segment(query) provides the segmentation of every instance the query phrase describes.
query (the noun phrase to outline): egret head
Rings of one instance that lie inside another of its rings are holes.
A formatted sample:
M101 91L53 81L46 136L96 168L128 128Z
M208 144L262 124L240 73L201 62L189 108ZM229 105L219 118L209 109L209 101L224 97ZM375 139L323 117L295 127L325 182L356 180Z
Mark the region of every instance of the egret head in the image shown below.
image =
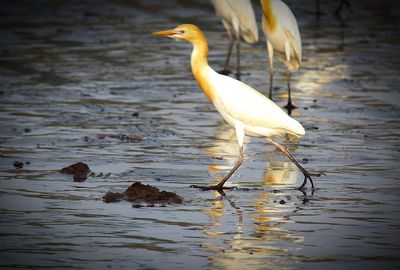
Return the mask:
M184 24L180 25L174 29L161 31L152 33L153 35L158 36L164 36L178 40L185 40L192 43L196 42L198 40L205 40L204 36L202 32L196 25L190 24Z

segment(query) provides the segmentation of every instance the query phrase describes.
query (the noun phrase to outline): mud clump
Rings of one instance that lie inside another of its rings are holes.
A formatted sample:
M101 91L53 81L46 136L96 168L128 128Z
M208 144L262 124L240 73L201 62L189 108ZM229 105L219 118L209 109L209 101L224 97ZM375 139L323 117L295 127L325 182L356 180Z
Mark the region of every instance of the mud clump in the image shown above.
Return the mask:
M139 135L129 134L97 134L97 139L103 140L108 138L117 139L121 141L130 142L140 142L144 140L144 138L143 137Z
M132 207L137 207L142 203L147 203L148 206L153 206L157 204L164 206L167 204L182 204L182 197L173 192L161 191L157 188L149 185L144 185L140 182L134 182L127 190L122 193L117 193L109 192L103 196L103 201L107 203L116 202L124 200L134 203Z
M84 163L80 162L79 162L66 167L61 169L60 172L66 174L72 174L73 176L73 180L76 182L82 182L86 180L87 179L87 175L90 173L90 169L88 165Z

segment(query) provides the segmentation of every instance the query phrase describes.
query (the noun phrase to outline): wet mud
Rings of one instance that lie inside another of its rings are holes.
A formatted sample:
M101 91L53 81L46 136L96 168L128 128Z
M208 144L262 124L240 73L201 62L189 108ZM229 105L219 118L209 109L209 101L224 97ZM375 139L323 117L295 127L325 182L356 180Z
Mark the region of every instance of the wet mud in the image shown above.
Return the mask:
M164 206L167 204L181 204L183 200L182 197L178 196L176 193L164 191L160 191L158 188L148 185L144 185L140 182L135 182L122 193L118 193L110 192L103 196L103 201L107 203L116 202L124 200L134 203L133 206L141 206L141 203L144 203L148 206L152 206L159 205Z
M82 182L86 180L89 173L90 173L90 169L88 165L82 162L78 162L67 167L61 169L60 172L64 174L72 174L73 178L74 181L78 182Z

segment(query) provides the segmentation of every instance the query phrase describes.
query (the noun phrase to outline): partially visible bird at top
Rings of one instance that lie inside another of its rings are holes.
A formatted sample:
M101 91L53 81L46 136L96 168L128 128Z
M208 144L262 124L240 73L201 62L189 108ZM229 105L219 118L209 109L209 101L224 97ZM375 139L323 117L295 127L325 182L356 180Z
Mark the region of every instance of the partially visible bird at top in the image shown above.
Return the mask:
M240 36L248 43L252 44L258 41L258 30L254 11L250 0L210 0L215 9L216 14L220 17L225 28L229 39L228 50L223 70L219 73L226 75L230 74L229 66L230 58L234 43L236 43L237 63L237 69L236 78L240 80Z
M273 75L274 71L273 66L273 61L274 51L276 51L287 68L288 103L285 106L290 116L292 110L297 107L292 103L290 81L292 72L296 71L300 68L302 57L302 47L300 34L296 19L289 7L285 3L280 0L261 0L261 4L263 13L263 17L262 21L263 31L267 39L267 43L269 62L270 87L269 92L269 98L272 99L273 79Z
M341 13L343 9L344 4L350 13L351 11L352 13L351 6L349 0L339 0L339 3L337 7L334 12L335 15L339 18L341 17ZM316 8L316 17L319 21L320 16L322 13L320 7L320 0L316 0L315 2Z
M300 165L291 154L287 148L272 140L272 136L278 136L286 134L291 134L297 137L303 136L305 133L303 126L297 121L284 112L281 108L269 99L251 87L239 81L228 76L222 75L214 71L208 64L207 58L208 50L208 45L205 37L200 29L196 26L192 24L183 24L174 29L156 32L152 35L163 36L179 40L184 40L190 42L193 46L191 57L191 65L192 71L197 82L202 90L218 111L229 124L234 127L239 147L239 157L234 166L224 178L216 185L204 187L196 186L205 189L211 189L222 191L225 183L233 173L237 170L244 160L243 147L245 135L257 137L263 137L276 146L300 169L304 176L304 180L299 189L303 189L309 179L314 190L314 186L311 176L319 176L322 174L311 174Z

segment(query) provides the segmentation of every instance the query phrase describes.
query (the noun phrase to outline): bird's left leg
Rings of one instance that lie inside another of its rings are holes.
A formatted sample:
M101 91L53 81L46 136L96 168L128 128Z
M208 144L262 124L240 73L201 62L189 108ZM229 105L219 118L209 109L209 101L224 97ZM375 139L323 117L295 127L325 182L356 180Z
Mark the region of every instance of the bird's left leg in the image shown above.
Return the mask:
M288 110L288 114L291 115L291 111L297 107L292 103L291 96L291 89L290 84L291 76L290 57L290 52L291 50L289 42L285 42L285 51L286 59L287 73L287 77L288 95L288 101L287 105L283 106Z
M305 186L307 182L307 178L310 182L313 190L315 189L313 181L311 177L312 176L316 176L318 177L322 175L324 173L311 173L309 172L301 166L291 154L287 148L281 145L273 140L269 138L267 138L268 141L276 146L293 162L299 169L303 174L305 178L302 184L298 189L300 190L304 189Z
M216 185L208 186L204 186L192 185L189 187L195 188L199 188L203 190L214 190L221 191L224 189L224 185L225 183L241 165L243 163L244 159L243 151L244 137L244 129L241 127L236 126L235 128L236 134L238 140L239 148L239 157L234 166L224 178Z

